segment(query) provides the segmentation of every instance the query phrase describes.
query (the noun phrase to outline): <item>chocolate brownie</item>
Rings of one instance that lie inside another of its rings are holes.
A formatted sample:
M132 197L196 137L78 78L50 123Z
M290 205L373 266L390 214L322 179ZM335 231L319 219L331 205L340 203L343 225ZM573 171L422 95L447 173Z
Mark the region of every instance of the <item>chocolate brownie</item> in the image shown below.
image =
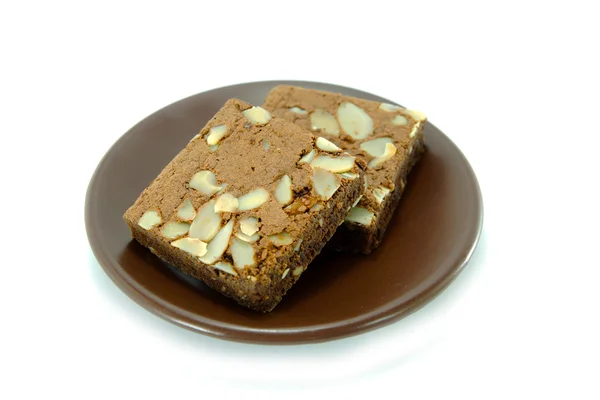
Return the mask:
M404 190L410 170L419 159L424 149L422 132L426 121L425 116L421 113L390 104L364 100L339 94L307 89L293 86L282 85L274 88L268 95L263 106L275 116L284 118L304 128L317 132L350 154L367 163L367 187L363 196L351 211L331 242L331 246L339 250L353 251L368 254L378 247L381 242L388 224Z
M251 309L267 313L274 308L332 236L364 190L365 164L344 152L332 143L315 137L308 131L284 119L272 117L265 109L231 98L143 192L123 216L135 239L159 257L185 273L203 280L207 285Z

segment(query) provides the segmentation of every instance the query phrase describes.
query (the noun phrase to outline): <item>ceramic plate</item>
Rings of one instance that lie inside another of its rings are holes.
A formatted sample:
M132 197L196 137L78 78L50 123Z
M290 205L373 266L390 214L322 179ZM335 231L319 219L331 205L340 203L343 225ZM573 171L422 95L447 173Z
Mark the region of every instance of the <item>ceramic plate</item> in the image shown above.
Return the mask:
M132 239L121 216L144 189L229 98L235 97L260 106L271 88L279 84L290 84L330 91L377 101L394 102L372 94L340 86L309 82L269 81L234 85L198 94L169 105L146 118L121 137L106 154L92 177L87 193L85 214L88 237L94 254L109 277L130 297L146 309L171 322L198 332L229 340L263 343L301 343L330 340L360 333L397 320L424 305L451 282L467 263L477 243L482 225L482 200L477 180L468 162L458 148L434 125L428 122L424 134L427 151L410 175L405 192L389 226L384 241L377 251L368 256L323 252L310 266L273 312L262 314L247 310L207 287L200 281L182 274L160 260Z

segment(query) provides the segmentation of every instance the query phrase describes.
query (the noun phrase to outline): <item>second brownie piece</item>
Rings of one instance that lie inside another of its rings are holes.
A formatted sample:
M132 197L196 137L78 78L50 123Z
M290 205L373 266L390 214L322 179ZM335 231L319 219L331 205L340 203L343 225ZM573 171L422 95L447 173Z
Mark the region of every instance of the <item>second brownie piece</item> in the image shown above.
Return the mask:
M208 285L249 308L265 312L273 309L331 237L363 190L364 180L363 163L322 138L316 138L308 131L283 119L273 117L265 110L232 98L222 108L141 194L123 216L134 238L158 256L185 273L201 279Z
M281 85L273 89L267 97L263 106L275 116L284 118L325 137L352 155L368 163L367 174L368 181L366 190L359 203L353 208L343 224L332 239L331 246L341 250L360 252L368 254L379 246L392 215L404 190L410 170L418 160L424 150L422 131L427 119L423 114L394 105L372 101L326 92L285 85Z

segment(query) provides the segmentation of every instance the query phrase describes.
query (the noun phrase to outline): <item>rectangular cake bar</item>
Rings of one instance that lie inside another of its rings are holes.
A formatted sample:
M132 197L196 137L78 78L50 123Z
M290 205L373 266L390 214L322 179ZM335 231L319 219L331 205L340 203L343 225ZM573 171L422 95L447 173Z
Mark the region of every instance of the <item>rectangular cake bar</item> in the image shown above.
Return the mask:
M421 113L390 104L370 101L338 94L285 85L274 87L262 106L276 116L286 119L302 127L317 133L367 164L367 187L361 199L353 208L332 240L331 245L339 250L360 252L368 254L378 247L381 242L390 219L402 195L410 170L420 157L424 149L422 132L426 121L425 116Z
M328 141L314 137L310 132L284 119L272 117L266 110L232 98L223 107L142 193L123 216L135 239L159 257L185 273L203 280L207 285L251 309L267 312L274 308L332 236L364 189L364 164Z

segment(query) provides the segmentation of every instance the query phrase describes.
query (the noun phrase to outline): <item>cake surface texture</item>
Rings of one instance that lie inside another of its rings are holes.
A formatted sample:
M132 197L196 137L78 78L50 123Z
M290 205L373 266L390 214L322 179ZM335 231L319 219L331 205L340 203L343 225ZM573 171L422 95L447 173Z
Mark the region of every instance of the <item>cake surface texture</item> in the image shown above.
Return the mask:
M423 141L423 130L427 118L421 113L395 105L346 96L339 94L286 85L280 85L271 90L262 106L275 116L286 119L326 139L366 164L367 185L363 194L331 241L331 246L337 250L358 252L368 254L377 248L383 239L387 227L404 191L410 171L420 158L425 149Z
M149 185L124 215L124 219L136 240L166 262L187 274L200 279L212 288L253 310L268 312L276 306L334 234L364 190L366 165L362 160L352 156L325 139L315 136L309 131L284 119L273 116L266 110L231 98Z

